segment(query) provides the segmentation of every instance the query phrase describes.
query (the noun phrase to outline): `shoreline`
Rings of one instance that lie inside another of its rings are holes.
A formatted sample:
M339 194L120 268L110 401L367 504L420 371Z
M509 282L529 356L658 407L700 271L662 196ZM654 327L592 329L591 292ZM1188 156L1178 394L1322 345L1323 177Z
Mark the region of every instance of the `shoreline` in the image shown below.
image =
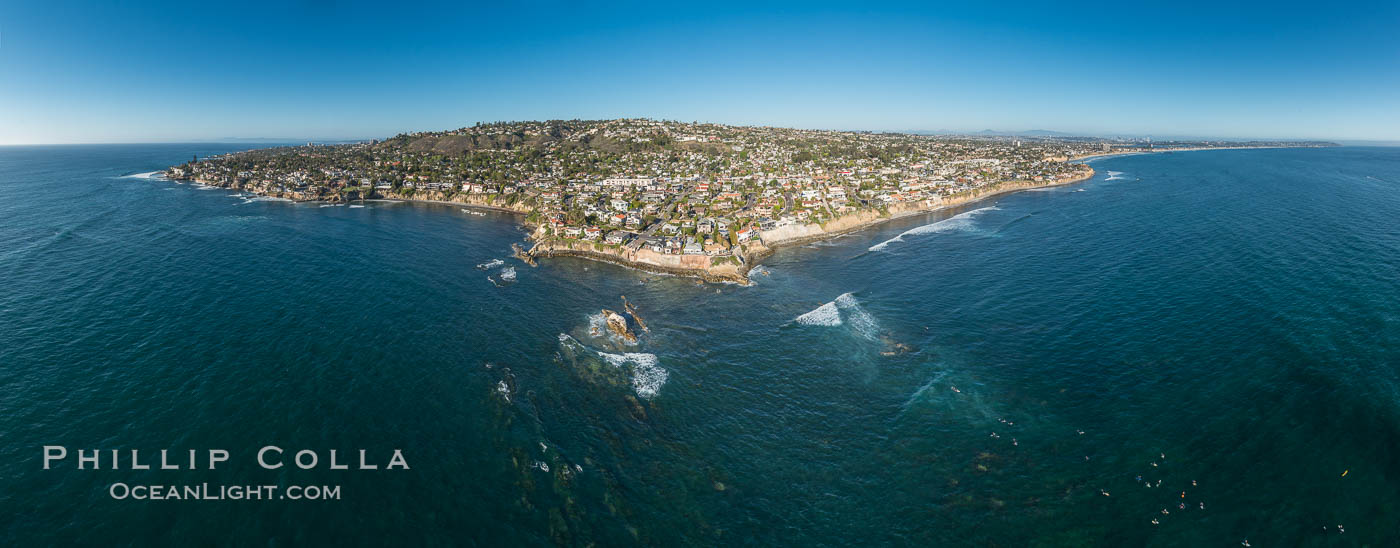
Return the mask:
M823 223L794 224L761 232L755 240L740 246L733 256L662 254L644 248L631 250L583 240L574 241L543 236L540 226L524 220L523 226L531 231L526 240L533 242L529 249L513 256L533 266L535 257L570 257L612 264L640 271L698 279L707 283L726 283L749 284L748 272L782 248L799 246L830 239L865 230L898 220L947 210L1022 191L1071 185L1091 180L1098 172L1086 163L1112 157L1175 152L1296 148L1280 146L1241 146L1237 147L1198 147L1149 151L1138 150L1103 153L1070 158L1064 161L1084 166L1088 172L1061 180L1047 182L1007 181L967 191L963 194L940 197L936 205L928 203L932 198L911 205L896 204L887 215L868 210L840 216ZM351 200L301 197L294 193L263 194L233 185L221 185L190 178L167 177L171 181L188 181L204 185L288 200L294 203L339 203L383 201L433 204L491 211L527 216L534 210L526 206L505 206L469 201L392 197L371 198L363 197ZM715 264L716 258L734 261Z
M893 221L954 208L1021 191L1077 184L1091 179L1098 173L1091 167L1086 166L1086 173L1063 180L1041 183L1023 182L1001 182L994 188L971 191L966 195L952 197L932 207L917 206L882 216L864 212L852 214L828 221L827 225L841 225L853 218L854 223L831 230L819 224L793 225L810 233L797 236L772 239L763 233L754 242L740 248L740 253L735 255L739 264L712 265L710 255L665 255L617 250L610 252L596 250L578 249L576 245L592 245L588 242L566 243L555 240L539 240L526 252L529 257L574 257L611 263L643 271L697 278L706 282L729 282L744 285L749 284L748 273L782 248L799 246L869 229ZM675 264L659 264L663 261L674 263L684 261L679 257L694 257L696 262L703 258L708 265L688 267Z
M1071 185L1089 180L1098 174L1091 167L1087 174L1062 181L1040 184L1031 184L1021 183L1015 188L1001 188L955 199L930 208L917 208L870 220L857 225L834 231L776 241L766 246L774 251L786 247L798 246L833 238L860 231L905 218L928 214L973 204L997 197L1023 191ZM1018 184L1009 182L1001 184Z
M1087 162L1112 157L1139 155L1158 154L1177 152L1211 151L1218 150L1263 150L1309 148L1329 148L1329 146L1244 146L1222 147L1200 147L1168 148L1152 150L1139 150L1103 153L1092 154L1070 158L1066 162Z
M816 226L814 233L793 237L770 240L761 234L756 240L740 248L740 252L726 257L733 257L738 264L713 264L713 255L663 255L647 250L631 253L619 249L608 252L592 249L576 249L579 244L593 246L594 242L565 243L555 239L542 239L537 236L541 227L527 222L522 224L531 231L526 239L535 243L521 255L513 255L533 267L533 258L571 257L612 264L639 271L697 279L705 283L732 283L742 285L750 284L748 273L780 249L834 238L875 227L888 222L950 209L1021 191L1069 185L1092 179L1098 173L1086 164L1087 173L1061 181L1038 183L1006 181L989 188L973 190L962 196L954 195L931 207L917 206L895 212L885 216L873 215L869 211L851 214L830 220L826 224L842 224L843 220L855 218L854 224L829 231L821 224L791 225L803 228ZM430 204L477 209L526 216L532 212L527 208L516 208L462 201L393 197L370 198L364 197L348 200L295 197L258 193L250 189L192 179L166 176L172 182L186 181L214 188L244 192L295 203L347 203L381 201ZM684 257L692 257L694 262L703 259L704 265L686 266Z

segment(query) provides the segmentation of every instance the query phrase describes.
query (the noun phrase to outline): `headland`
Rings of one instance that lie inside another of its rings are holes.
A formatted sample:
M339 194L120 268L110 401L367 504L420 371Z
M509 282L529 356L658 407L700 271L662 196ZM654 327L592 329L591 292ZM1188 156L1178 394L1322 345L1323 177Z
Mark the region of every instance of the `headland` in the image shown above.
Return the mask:
M1095 171L1082 161L1106 155L1231 148L1330 146L1319 142L1198 142L1142 143L1083 138L984 137L829 131L627 119L594 121L513 122L481 125L452 131L406 134L382 141L262 149L200 159L166 170L167 177L293 201L346 202L373 199L442 203L522 214L532 246L516 253L523 260L569 256L716 282L748 283L748 271L779 248L834 237L904 217L955 207L1009 192L1079 182L1091 178Z

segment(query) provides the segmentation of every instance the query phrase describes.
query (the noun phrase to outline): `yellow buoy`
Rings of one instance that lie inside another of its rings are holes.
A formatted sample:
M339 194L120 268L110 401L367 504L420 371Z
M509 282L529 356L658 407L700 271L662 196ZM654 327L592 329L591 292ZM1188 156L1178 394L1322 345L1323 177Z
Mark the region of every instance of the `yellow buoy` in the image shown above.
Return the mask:
M1349 470L1350 469L1346 469L1341 475L1343 477L1344 477L1348 474Z

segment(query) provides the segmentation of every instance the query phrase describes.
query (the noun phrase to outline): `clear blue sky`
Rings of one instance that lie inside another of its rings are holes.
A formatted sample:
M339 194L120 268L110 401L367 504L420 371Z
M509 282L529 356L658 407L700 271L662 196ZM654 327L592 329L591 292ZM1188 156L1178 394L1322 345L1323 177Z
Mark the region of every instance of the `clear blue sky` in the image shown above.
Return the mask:
M472 8L467 1L441 5L289 0L285 3L143 2L82 3L0 0L0 144L203 140L233 137L316 139L383 137L406 131L453 128L492 120L639 117L820 128L913 130L1048 129L1100 135L1130 134L1400 140L1400 2L1236 6L1229 2L1118 2L1097 4L982 2L854 7L857 2L776 4L699 2L596 5L492 2Z

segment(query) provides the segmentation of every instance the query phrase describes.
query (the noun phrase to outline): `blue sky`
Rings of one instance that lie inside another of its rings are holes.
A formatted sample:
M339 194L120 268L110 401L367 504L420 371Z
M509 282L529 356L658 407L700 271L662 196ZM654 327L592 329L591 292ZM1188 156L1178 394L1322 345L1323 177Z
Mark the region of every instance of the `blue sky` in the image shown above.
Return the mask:
M237 138L347 139L389 136L404 131L447 129L493 120L638 117L839 129L915 130L1048 129L1096 135L1171 135L1400 140L1400 1L1345 5L1151 2L1096 4L993 2L928 3L856 8L855 3L722 3L556 4L544 2L394 6L386 2L291 1L284 3L83 3L0 0L0 144L37 143L179 141Z

